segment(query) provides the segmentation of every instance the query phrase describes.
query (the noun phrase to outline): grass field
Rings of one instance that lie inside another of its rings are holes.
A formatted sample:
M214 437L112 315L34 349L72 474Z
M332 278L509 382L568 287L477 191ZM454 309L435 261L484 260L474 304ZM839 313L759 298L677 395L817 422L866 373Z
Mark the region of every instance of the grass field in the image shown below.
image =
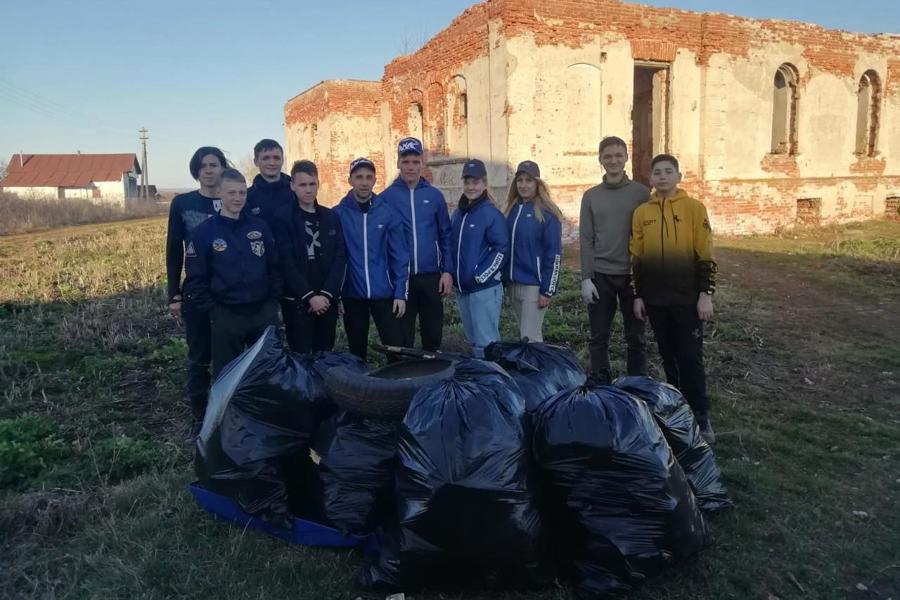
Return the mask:
M162 218L0 238L0 598L127 598L320 599L368 597L351 586L358 554L298 548L212 521L194 505L185 488L191 480L191 447L184 443L189 410L180 400L185 346L177 324L165 315ZM900 223L874 222L787 236L718 241L720 277L716 319L706 330L707 366L719 441L716 449L738 509L711 519L717 543L696 559L647 584L631 596L639 600L900 598ZM588 330L570 250L560 296L554 300L546 322L547 341L571 345L584 361ZM566 589L558 588L513 597L545 600L568 598ZM504 596L415 593L406 597L486 599ZM448 316L449 337L458 339L460 327L454 310ZM623 364L620 329L613 343L615 367Z

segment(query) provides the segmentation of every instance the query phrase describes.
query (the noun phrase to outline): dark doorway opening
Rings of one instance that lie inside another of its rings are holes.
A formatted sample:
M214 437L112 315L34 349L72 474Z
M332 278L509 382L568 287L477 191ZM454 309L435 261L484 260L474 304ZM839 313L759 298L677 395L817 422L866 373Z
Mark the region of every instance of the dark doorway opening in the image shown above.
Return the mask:
M650 163L654 155L668 152L669 65L662 63L636 63L634 69L634 84L632 118L632 178L649 186Z

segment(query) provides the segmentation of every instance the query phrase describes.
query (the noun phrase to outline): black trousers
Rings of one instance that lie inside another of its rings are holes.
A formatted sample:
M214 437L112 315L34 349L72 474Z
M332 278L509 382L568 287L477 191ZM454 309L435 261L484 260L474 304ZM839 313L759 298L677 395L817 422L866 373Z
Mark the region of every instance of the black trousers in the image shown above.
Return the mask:
M696 415L706 415L709 410L709 400L707 395L703 355L703 324L700 319L695 305L685 305L669 306L647 305L646 310L656 337L660 354L668 382L680 390Z
M308 301L293 301L283 300L281 304L282 312L288 345L294 352L305 353L334 350L336 327L338 315L337 300L331 302L330 308L321 315L316 315L308 312L309 306Z
M592 374L604 378L610 378L609 343L613 319L618 306L623 317L627 354L627 375L645 375L647 370L645 343L645 327L644 322L634 317L633 308L633 293L631 288L629 275L611 275L596 273L592 279L599 296L598 300L588 305L590 330L589 351Z
M440 348L442 337L443 315L443 300L439 292L440 273L434 273L411 275L409 280L408 295L405 314L402 320L403 334L403 347L415 347L415 334L417 317L419 322L421 333L422 349L428 351L435 351Z
M195 420L202 421L205 414L210 384L211 341L210 317L208 312L194 309L188 302L183 302L183 318L187 348L185 394L190 404L192 416Z
M255 343L269 325L278 326L277 302L270 300L255 306L240 306L216 305L210 312L213 376L217 377L225 366L244 351L247 347Z
M401 320L396 318L393 312L393 299L354 299L342 298L344 310L343 321L348 340L349 351L365 360L367 355L368 343L369 320L370 314L374 321L382 344L399 346L403 344L403 330Z

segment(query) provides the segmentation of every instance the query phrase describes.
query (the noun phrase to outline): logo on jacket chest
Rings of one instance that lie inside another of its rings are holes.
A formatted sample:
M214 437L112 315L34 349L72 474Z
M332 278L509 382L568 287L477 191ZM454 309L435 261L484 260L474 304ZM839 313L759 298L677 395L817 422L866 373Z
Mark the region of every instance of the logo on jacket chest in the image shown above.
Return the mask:
M257 240L255 241L251 241L250 244L251 251L255 256L262 257L265 253L265 249L263 240Z
M260 231L254 230L247 233L246 237L251 240L257 240L261 238L262 237L262 233Z
M252 215L259 215L261 209L259 208L261 207L252 207L250 211Z
M227 244L225 240L221 238L217 238L213 240L212 245L213 250L219 252L223 252L228 248Z

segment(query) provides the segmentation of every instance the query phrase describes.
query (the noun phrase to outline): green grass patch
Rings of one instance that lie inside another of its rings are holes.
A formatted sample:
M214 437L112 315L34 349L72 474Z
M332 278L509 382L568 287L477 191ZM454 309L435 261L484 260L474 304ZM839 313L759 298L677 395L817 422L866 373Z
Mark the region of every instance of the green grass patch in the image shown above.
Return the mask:
M191 448L182 444L189 412L181 397L186 346L177 323L166 315L162 253L165 223L161 220L0 240L0 374L0 548L6 575L0 578L0 597L141 598L384 598L354 590L353 577L361 559L358 553L299 548L215 521L196 507L185 489L191 478ZM833 600L862 597L855 584L864 582L873 598L900 597L895 554L900 533L900 399L896 392L900 375L898 223L874 222L778 236L720 240L720 282L715 299L716 317L705 329L705 357L718 441L716 452L738 509L711 519L717 545L632 594L635 600L717 598L810 598ZM567 266L545 319L545 340L569 346L586 364L588 327L577 271ZM568 599L568 589L554 588L530 594L409 594L417 600ZM467 349L454 299L445 302L445 348ZM611 342L612 369L622 373L625 361L621 317L616 315ZM503 307L502 334L509 340L518 336L509 306ZM650 371L660 374L652 333L648 328ZM372 364L384 363L381 355L370 353ZM347 347L340 326L337 347Z

